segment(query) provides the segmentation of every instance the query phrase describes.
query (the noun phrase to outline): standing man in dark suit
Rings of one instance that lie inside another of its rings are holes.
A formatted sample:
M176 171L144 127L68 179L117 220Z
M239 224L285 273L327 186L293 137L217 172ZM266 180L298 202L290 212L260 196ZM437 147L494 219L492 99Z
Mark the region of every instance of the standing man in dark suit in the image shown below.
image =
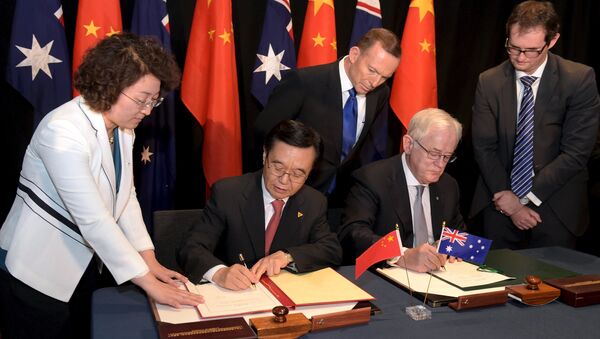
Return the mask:
M361 151L365 145L372 145L374 134L381 131L372 130L374 120L383 112L387 112L389 89L384 82L393 75L399 63L400 47L396 35L389 30L378 28L368 31L355 46L350 49L349 54L338 61L328 64L300 69L290 72L274 90L266 106L257 119L255 127L258 141L281 120L294 119L312 126L322 136L324 144L324 153L322 159L316 165L307 183L328 196L330 207L339 207L347 191L350 174L353 170L362 166Z
M201 222L187 233L177 258L191 281L197 282L204 278L226 288L235 290L244 289L257 282L262 274L277 275L285 267L297 272L305 272L340 264L342 255L341 248L335 234L330 231L326 218L327 203L323 195L304 183L321 152L322 144L320 136L311 128L299 122L288 120L280 123L272 129L265 140L263 158L265 167L260 171L218 181L213 187L212 195L205 208ZM239 253L244 256L249 269L240 264Z
M446 256L438 253L432 244L440 237L442 223L454 228L463 228L463 219L459 211L459 191L457 183L452 177L444 173L447 163L456 160L454 153L462 134L462 125L446 112L436 108L429 108L416 113L410 121L407 134L403 136L403 154L369 164L352 173L355 182L347 198L339 236L347 259L354 259L384 235L393 230L398 224L403 246L412 247L404 251L404 260L397 261L397 265L421 272L438 269L446 262Z
M485 234L494 241L494 247L521 248L558 245L573 248L577 236L582 235L588 225L588 205L586 185L588 178L586 166L597 135L600 104L593 68L564 59L549 52L559 38L559 18L550 2L526 1L515 7L506 24L508 60L480 75L474 103L472 124L474 152L481 174L476 188L471 215L483 212Z

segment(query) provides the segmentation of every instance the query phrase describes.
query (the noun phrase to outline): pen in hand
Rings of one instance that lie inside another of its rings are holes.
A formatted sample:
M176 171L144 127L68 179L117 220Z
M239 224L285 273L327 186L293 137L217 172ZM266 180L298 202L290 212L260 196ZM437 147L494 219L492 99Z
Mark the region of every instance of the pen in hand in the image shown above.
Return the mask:
M436 252L440 253L439 252L439 246L440 241L439 240L432 243L428 243L432 246L436 248ZM444 270L445 272L446 270L445 265L441 265L440 268ZM446 257L447 259L447 256Z
M244 257L242 253L239 253L239 258L241 266L242 264L247 270L248 268L245 261ZM256 287L255 283L251 282L252 287L255 289Z

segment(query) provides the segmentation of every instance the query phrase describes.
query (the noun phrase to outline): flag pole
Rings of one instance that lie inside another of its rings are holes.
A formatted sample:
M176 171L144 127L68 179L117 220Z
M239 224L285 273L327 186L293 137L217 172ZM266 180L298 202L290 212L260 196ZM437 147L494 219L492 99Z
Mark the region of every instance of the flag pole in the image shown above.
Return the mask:
M423 306L425 306L428 295L428 292L432 278L433 275L430 272L428 285L427 287L423 302ZM439 249L441 241L438 238L437 244L436 253L439 253ZM446 220L442 222L442 227L441 229L443 230L446 224ZM444 268L445 269L443 265L442 268ZM435 243L434 244L435 246Z
M413 296L412 289L410 285L410 281L409 277L406 263L404 255L401 256L404 266L407 279L408 287L411 298ZM396 233L397 231L399 236L399 226L397 222L395 225ZM399 240L400 239L398 235L398 242ZM401 243L400 244L401 246Z

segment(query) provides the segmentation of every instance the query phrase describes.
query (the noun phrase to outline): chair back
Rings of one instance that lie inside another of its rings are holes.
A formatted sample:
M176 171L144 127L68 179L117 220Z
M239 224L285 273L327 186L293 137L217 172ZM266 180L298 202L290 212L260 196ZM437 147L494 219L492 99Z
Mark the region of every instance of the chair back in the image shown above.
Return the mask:
M156 258L162 265L168 268L182 273L183 271L176 262L177 249L180 245L186 232L196 224L200 222L202 213L202 209L187 209L185 210L163 210L155 211L153 215L154 229L153 238L155 249Z

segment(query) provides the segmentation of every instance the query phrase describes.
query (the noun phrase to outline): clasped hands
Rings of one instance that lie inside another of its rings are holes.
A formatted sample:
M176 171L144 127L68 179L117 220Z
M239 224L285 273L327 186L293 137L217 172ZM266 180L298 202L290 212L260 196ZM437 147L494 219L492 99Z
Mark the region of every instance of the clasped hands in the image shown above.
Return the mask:
M259 260L253 267L249 269L240 264L236 264L219 269L213 276L213 282L222 287L232 290L243 290L248 288L253 284L258 283L260 277L264 274L270 276L279 274L282 268L286 267L289 263L288 256L282 251L277 251Z
M527 230L533 228L542 222L540 215L529 207L521 204L518 197L511 191L505 190L506 191L501 191L494 194L493 199L494 204L497 211L511 218L511 220L515 226L521 230Z

